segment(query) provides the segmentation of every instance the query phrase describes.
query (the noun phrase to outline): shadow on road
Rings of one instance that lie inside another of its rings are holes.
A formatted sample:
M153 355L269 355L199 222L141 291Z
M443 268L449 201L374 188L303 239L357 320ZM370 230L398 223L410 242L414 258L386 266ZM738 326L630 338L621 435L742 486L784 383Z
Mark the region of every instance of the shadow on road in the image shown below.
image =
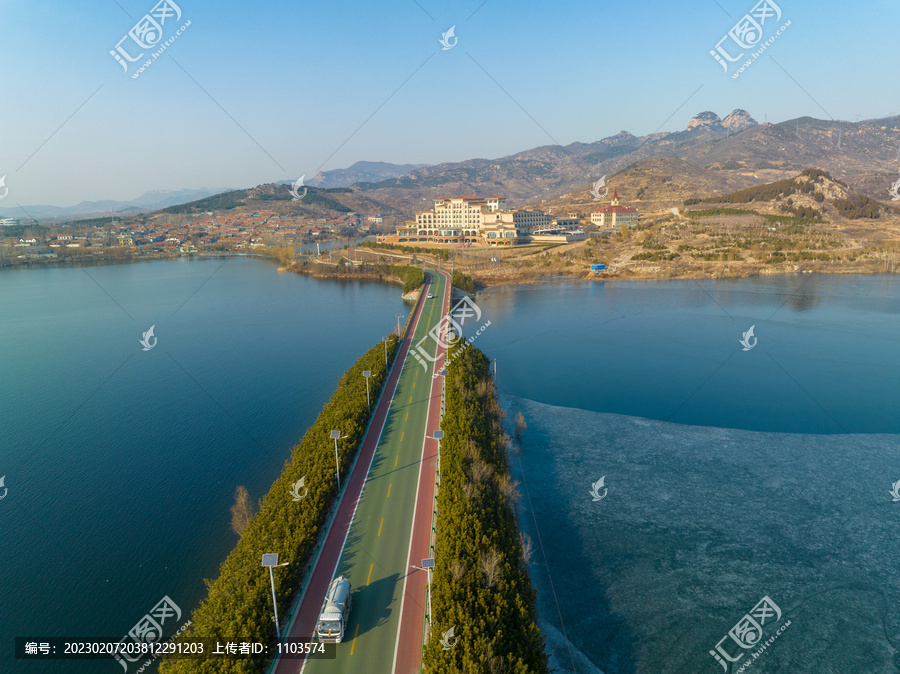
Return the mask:
M353 605L351 617L348 627L349 635L360 636L387 623L393 611L390 607L400 576L396 573L353 590Z

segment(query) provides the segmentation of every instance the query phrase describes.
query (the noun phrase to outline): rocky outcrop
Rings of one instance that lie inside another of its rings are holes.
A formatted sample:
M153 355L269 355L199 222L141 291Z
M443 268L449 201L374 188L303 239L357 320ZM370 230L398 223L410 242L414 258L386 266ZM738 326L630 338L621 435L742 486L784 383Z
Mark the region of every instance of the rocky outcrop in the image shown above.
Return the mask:
M710 111L704 111L693 117L688 123L687 130L706 130L717 131L721 129L722 121L716 114Z
M725 132L732 134L759 125L749 114L746 110L740 109L734 109L724 120L719 118L716 114L710 111L701 112L690 120L687 127L687 131L693 131Z
M745 109L734 109L720 124L731 133L736 133L743 130L757 126L758 122L750 116L750 115Z

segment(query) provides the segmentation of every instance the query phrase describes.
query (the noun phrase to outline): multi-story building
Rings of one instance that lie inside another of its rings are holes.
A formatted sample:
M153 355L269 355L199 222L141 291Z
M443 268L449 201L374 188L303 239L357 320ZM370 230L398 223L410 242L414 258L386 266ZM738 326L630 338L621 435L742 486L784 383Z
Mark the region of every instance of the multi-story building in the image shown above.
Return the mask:
M484 198L472 196L463 196L453 198L442 197L434 200L434 209L415 212L415 222L407 222L403 227L398 227L396 235L381 237L377 240L392 243L430 243L468 245L477 244L509 246L528 241L534 232L556 225L561 229L577 229L578 219L553 218L548 212L534 208L507 209L506 197L496 196Z
M591 215L591 223L602 228L614 229L622 225L630 226L638 222L640 218L638 211L634 208L621 206L618 198L617 189L615 189L611 204L595 210Z

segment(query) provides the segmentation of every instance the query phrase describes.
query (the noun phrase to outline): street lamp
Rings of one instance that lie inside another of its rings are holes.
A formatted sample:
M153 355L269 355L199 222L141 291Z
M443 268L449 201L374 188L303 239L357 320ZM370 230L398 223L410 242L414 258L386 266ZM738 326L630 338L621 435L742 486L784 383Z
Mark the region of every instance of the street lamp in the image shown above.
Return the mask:
M367 370L363 372L363 376L366 378L367 398L367 409L370 410L370 404L369 383L369 379L371 375L371 371Z
M448 369L444 368L439 371L439 375L445 378L444 384L449 373ZM441 413L443 414L445 410L444 409L445 402L443 393L442 391L441 404Z
M440 441L444 436L444 432L441 430L435 430L433 436L437 440L438 444L437 463L437 474L440 479Z
M398 338L400 335L400 318L404 317L405 316L397 312L396 316L397 320L397 330Z
M339 493L341 489L339 471L338 450L337 441L342 438L340 430L331 430L330 437L334 439L335 449L336 471L337 486L338 486Z
M382 341L383 341L384 345L385 367L386 369L387 367L387 344L389 340L389 337L383 337Z
M429 623L432 623L431 604L431 574L435 565L435 558L425 558L427 559L422 559L421 566L410 565L411 568L419 570L425 570L428 574L427 578L428 586L428 615Z
M278 553L268 553L262 555L262 567L269 567L273 600L274 616L277 635L279 642L281 638L277 610L277 603L274 583L273 568L276 567L288 566L288 562L278 564Z

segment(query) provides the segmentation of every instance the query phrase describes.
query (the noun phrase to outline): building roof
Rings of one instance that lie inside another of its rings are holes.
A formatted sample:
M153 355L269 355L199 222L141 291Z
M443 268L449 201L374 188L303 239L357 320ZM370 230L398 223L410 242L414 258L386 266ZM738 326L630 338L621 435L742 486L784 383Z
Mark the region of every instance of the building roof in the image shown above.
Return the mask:
M592 212L595 213L604 213L608 214L617 213L638 213L637 209L630 207L626 207L618 205L609 205L597 209Z

